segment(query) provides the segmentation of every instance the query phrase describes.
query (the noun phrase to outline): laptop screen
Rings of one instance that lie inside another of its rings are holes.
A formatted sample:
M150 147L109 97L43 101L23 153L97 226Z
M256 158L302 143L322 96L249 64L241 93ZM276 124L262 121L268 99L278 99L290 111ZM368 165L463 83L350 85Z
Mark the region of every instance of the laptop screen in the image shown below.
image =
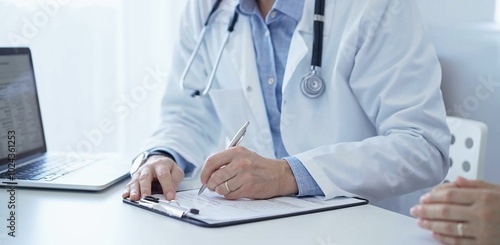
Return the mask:
M8 160L9 149L15 149L16 158L19 159L36 153L45 152L46 148L36 88L35 80L30 51L28 48L0 48L0 163L2 166L7 164Z

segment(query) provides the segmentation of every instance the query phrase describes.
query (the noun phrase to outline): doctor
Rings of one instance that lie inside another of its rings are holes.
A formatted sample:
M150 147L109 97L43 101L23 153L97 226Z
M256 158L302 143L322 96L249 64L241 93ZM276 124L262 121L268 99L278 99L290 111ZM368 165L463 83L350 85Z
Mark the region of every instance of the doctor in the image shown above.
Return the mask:
M338 196L358 196L374 201L435 185L443 179L447 171L450 136L445 120L445 110L440 89L441 70L434 50L426 34L415 2L410 0L372 0L360 1L338 0L223 0L213 14L208 17L216 1L190 0L184 13L162 107L162 121L144 153L140 154L132 171L132 177L122 196L136 200L151 193L152 182L159 183L167 199L173 199L177 187L185 174L201 172L201 183L229 199L246 198L260 199L286 195L324 195L326 199ZM232 137L245 121L251 122L241 146L224 150L222 146ZM199 36L203 36L199 49L195 53ZM200 35L206 22L205 35ZM188 64L193 53L192 64Z

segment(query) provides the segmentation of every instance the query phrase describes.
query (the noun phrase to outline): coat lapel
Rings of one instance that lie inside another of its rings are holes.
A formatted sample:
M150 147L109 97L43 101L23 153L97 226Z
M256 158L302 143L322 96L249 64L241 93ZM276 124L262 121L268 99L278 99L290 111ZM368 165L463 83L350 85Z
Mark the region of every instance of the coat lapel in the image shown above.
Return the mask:
M303 61L310 49L312 50L312 37L311 40L311 44L306 43L306 39L304 38L306 35L313 36L313 22L314 8L315 0L305 0L303 12L302 17L296 28L291 41L288 56L283 82L282 91L285 91L285 89L296 70L298 65ZM324 38L328 37L330 28L329 28L332 18L334 1L326 1L325 6L325 21L323 37ZM310 65L310 60L306 62Z

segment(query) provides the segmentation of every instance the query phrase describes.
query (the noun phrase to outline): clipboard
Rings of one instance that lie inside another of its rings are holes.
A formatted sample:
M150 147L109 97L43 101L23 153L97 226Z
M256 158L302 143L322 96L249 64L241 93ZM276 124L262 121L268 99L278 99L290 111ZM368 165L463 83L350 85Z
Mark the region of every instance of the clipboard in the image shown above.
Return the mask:
M132 201L128 199L123 199L124 203L165 216L202 227L215 228L275 219L301 215L346 208L368 204L367 200L359 198L342 197L326 200L316 197L277 197L266 200L251 200L247 199L233 200L226 200L221 196L212 192L205 193L200 196L197 195L197 190L178 192L176 197L178 201L166 201L161 193L146 197L138 201Z

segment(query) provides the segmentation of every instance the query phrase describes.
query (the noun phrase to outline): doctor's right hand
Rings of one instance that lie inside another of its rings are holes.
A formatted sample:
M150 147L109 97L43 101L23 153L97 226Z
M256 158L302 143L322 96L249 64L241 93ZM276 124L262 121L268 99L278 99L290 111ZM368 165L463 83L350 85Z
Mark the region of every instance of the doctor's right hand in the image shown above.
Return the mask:
M177 187L184 177L184 173L171 158L166 157L164 156L156 155L148 158L146 162L133 174L131 181L127 184L121 198L125 198L129 197L131 201L136 201L145 196L152 195L152 185L159 183L162 189L164 195L167 200L174 200Z

